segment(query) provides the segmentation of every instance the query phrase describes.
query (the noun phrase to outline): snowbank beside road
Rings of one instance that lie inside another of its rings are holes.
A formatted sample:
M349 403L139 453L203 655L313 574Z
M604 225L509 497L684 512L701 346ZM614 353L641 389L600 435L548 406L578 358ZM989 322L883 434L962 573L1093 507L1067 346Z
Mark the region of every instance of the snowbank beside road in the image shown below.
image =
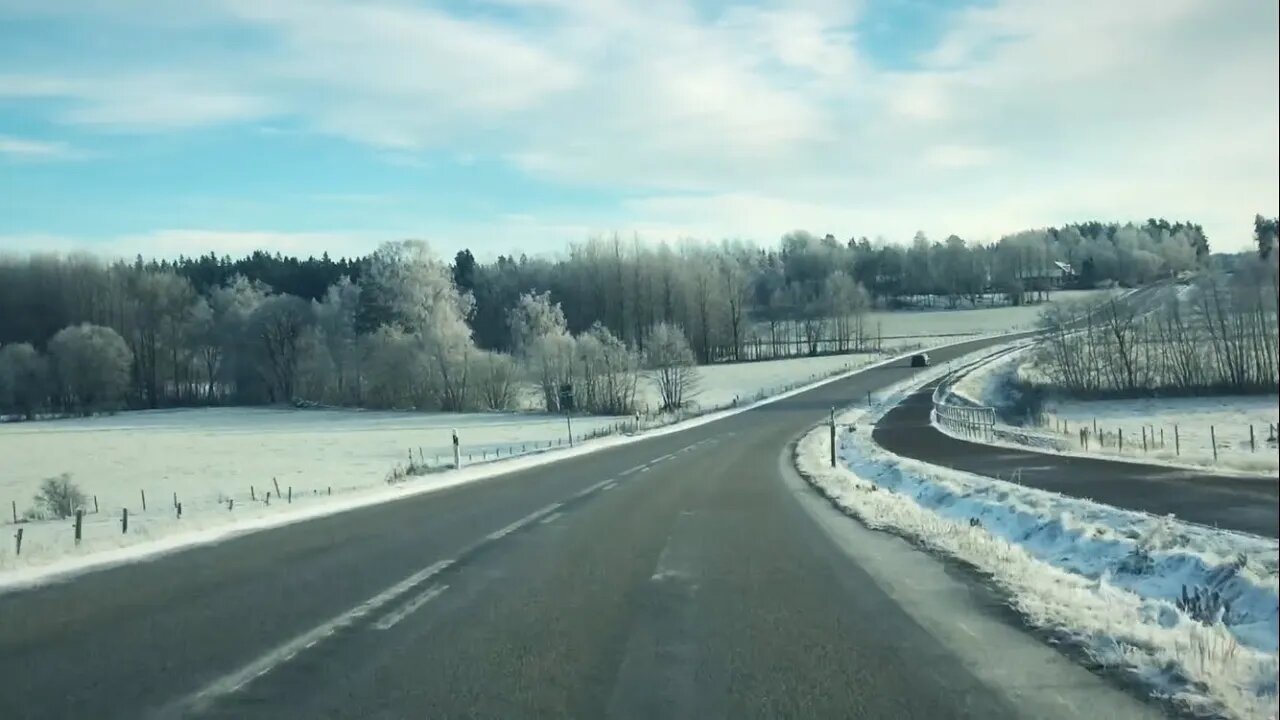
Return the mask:
M878 410L854 410L837 418L840 426L856 425L856 431L842 430L837 437L841 467L828 467L828 429L818 427L797 445L797 463L812 483L844 510L874 528L890 530L975 566L1008 592L1013 606L1032 624L1078 644L1100 665L1131 671L1158 694L1199 711L1239 717L1272 717L1277 710L1277 598L1280 593L1280 546L1274 541L1150 516L909 460L886 452L871 442L869 423L929 377L921 376L890 391ZM953 362L928 374L936 379L960 364Z

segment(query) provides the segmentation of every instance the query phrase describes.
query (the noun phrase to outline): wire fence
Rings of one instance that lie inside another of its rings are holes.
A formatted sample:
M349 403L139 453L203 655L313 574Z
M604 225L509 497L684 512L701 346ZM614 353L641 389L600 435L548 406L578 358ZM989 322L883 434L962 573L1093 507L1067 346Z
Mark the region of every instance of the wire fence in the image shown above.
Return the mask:
M1068 445L1080 451L1133 456L1151 456L1158 459L1183 459L1198 464L1232 465L1246 469L1275 467L1280 428L1276 423L1230 423L1222 424L1200 423L1122 423L1094 418L1086 422L1044 414L1035 418L1038 427L1066 439Z

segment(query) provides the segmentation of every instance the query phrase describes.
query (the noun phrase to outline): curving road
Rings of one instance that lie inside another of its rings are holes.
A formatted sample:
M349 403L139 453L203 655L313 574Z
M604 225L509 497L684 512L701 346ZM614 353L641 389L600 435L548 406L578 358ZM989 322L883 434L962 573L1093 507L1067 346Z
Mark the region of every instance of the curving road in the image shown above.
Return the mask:
M1017 478L1020 484L1093 500L1122 508L1176 517L1205 525L1275 538L1280 536L1280 483L1277 479L1216 475L1206 471L1053 454L995 446L954 438L931 426L930 419L934 382L911 395L884 416L873 431L873 440L895 454L990 477Z
M837 513L793 474L789 445L834 405L849 404L916 371L900 366L880 368L700 427L431 494L257 533L0 597L0 718L22 718L929 718L1157 717L1160 712L1068 660L1018 627L1007 609L980 584L889 535L873 533ZM981 340L934 354L941 361L992 342Z

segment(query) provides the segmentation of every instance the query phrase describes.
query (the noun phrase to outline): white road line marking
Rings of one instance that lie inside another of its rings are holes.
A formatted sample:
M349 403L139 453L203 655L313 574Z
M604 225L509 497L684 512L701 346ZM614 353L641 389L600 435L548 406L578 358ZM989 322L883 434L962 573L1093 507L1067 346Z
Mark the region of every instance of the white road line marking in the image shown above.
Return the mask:
M609 478L592 485L576 494L573 498L581 498L591 494L597 491L605 485L616 480L614 478Z
M639 472L645 469L646 465L638 465L623 472L619 474L619 477L624 477L634 473Z
M428 602L434 599L448 589L449 585L434 585L405 604L399 609L388 614L378 621L374 623L372 627L378 630L387 630L403 620Z
M554 512L541 520L539 524L549 524L553 522L562 516L562 512Z
M536 511L505 527L493 532L486 536L488 540L495 541L500 539L522 528L539 520L543 517L558 510L563 505L560 503L553 503Z
M495 541L501 539L507 535L520 529L524 524L524 520L520 520L505 527L491 533L486 536L486 540Z
M238 691L253 680L266 674L301 651L311 647L381 608L453 564L453 560L442 560L413 574L349 610L276 647L245 665L219 678L197 691L158 711L154 716L160 718L181 718L200 713L221 697Z
M601 491L609 491L613 489L617 486L616 482L611 482L602 486Z
M960 622L955 622L956 626L958 627L967 634L975 638L979 636L964 624Z

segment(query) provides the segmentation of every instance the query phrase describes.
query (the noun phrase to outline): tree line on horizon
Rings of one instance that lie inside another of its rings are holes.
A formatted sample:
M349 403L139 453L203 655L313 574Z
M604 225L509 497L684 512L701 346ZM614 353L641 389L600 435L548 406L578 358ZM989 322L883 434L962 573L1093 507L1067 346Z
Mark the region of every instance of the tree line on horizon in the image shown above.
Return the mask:
M767 249L741 242L653 244L615 236L573 243L560 255L510 257L480 263L468 249L446 262L419 241L388 243L364 258L298 258L258 251L239 259L221 256L107 263L89 254L0 256L0 414L76 413L103 409L307 401L338 405L454 410L511 408L522 404L523 387L535 385L544 408L559 410L558 386L574 385L579 410L632 413L641 371L677 365L872 349L865 317L869 309L937 305L951 308L997 302L1023 304L1062 284L1064 265L1069 286L1138 285L1202 266L1210 251L1202 228L1192 223L1151 220L1144 224L1085 223L1013 234L987 246L953 236L934 242L919 232L907 246L795 231ZM678 406L684 400L664 396L663 406Z

